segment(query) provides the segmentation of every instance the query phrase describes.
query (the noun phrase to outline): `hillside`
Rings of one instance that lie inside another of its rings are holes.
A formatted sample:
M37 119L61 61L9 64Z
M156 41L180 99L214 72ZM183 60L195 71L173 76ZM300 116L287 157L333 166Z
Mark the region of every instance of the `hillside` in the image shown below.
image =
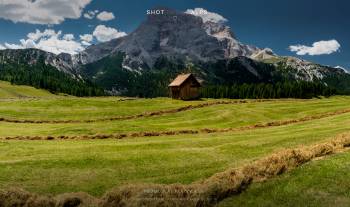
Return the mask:
M208 100L185 102L165 98L149 99L125 99L109 97L101 98L58 97L53 99L5 99L0 102L0 189L0 199L10 187L16 186L32 193L57 195L69 192L86 192L105 202L118 198L119 193L124 194L128 192L125 185L134 186L130 197L121 199L134 207L130 201L145 187L149 188L162 186L171 189L173 183L180 183L178 189L194 186L203 181L211 183L218 173L237 168L267 156L276 151L283 151L287 148L295 148L301 145L306 146L318 144L340 134L349 132L350 128L349 110L350 98L341 96L321 99L299 100L291 99L269 100ZM88 197L69 193L64 196L72 197L76 196L86 202ZM224 183L220 182L215 189L226 189ZM155 199L168 202L167 197ZM23 192L7 194L7 196L22 194ZM210 188L202 188L211 193ZM108 200L101 195L110 196ZM153 196L148 194L141 197Z
M296 79L306 81L320 81L324 83L337 89L341 93L348 94L350 91L350 74L342 69L329 67L303 60L293 57L266 56L259 56L254 59L275 66L278 71L283 74L285 78L291 79L295 78Z
M105 95L104 90L87 80L85 80L78 75L74 75L68 72L61 67L54 65L63 55L56 56L50 53L35 49L24 49L22 50L0 50L0 80L11 82L12 84L27 85L47 90L53 93L64 93L76 96L90 96Z
M37 89L33 87L27 86L23 86L13 85L8 82L2 81L0 81L0 99L17 98L49 98L57 96L45 90Z

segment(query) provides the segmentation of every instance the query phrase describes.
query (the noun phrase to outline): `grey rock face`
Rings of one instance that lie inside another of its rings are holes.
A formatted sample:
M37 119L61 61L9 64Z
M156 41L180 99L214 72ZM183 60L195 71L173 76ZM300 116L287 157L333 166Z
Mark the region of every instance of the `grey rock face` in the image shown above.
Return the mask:
M1 56L24 59L30 64L35 63L41 56L44 57L45 63L53 66L61 71L71 75L76 78L80 78L80 66L86 64L95 62L103 58L116 53L121 52L125 53L125 58L122 65L124 69L135 72L140 73L146 68L151 68L159 57L163 56L175 62L180 61L195 63L200 62L200 63L225 59L229 59L243 56L261 62L270 63L278 66L283 64L284 72L289 74L297 80L304 80L308 81L321 80L334 74L345 75L346 73L342 70L316 64L293 57L280 57L275 54L269 49L260 49L253 46L245 45L238 41L231 28L221 23L209 22L205 22L199 17L193 15L164 8L157 8L165 12L161 15L148 15L147 19L133 32L126 36L96 45L92 45L82 52L76 55L62 54L57 55L35 49L17 50L8 50L0 51ZM249 72L258 77L258 74L254 67L250 66L245 58L241 58L241 64L245 66Z
M168 9L163 9L165 14L159 15L149 15L146 21L141 24L136 30L127 36L122 38L90 47L85 51L78 55L78 58L82 64L93 62L106 56L111 53L120 52L124 52L127 56L126 65L131 68L136 69L145 64L149 67L152 67L155 61L161 56L165 56L170 59L197 62L204 62L230 58L241 56L249 56L260 49L255 47L244 45L237 41L229 27L219 23L209 22L203 23L202 18Z
M113 52L117 45L119 45L122 40L123 42L123 38L118 38L120 39L113 39L113 40L95 45L90 46L84 50L84 51L78 54L73 56L75 66L76 65L82 65L94 62L107 56L113 53Z
M0 55L2 59L11 59L12 61L21 62L25 62L31 65L36 63L42 57L45 63L45 64L50 65L58 69L58 70L70 75L76 78L80 77L78 76L74 67L72 56L69 54L62 53L58 55L40 50L36 49L22 49L14 50L6 49L8 50L4 50L0 51Z
M207 34L211 36L216 38L219 42L219 43L224 50L224 55L225 59L232 58L239 56L244 56L248 57L255 53L259 52L261 50L260 49L254 46L245 45L239 42L232 31L231 28L225 25L218 23L211 22L208 22L204 23L204 29L206 30Z
M282 59L283 63L289 68L294 70L295 79L299 80L310 81L318 81L322 80L326 77L336 75L346 75L346 74L343 70L317 64L307 61L303 60L293 57L285 57L283 58ZM292 72L294 71L289 71Z

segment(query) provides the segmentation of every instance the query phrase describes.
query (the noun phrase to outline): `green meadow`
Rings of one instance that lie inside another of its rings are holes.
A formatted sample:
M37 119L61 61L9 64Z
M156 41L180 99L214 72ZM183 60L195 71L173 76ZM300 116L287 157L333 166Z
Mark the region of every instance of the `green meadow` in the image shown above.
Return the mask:
M34 141L6 140L6 136L34 136L87 135L179 130L236 128L275 121L291 120L341 110L350 109L350 97L336 95L336 97L305 100L273 100L265 102L254 102L248 99L247 103L214 105L185 111L148 117L143 117L126 120L100 121L89 123L13 123L0 121L0 189L16 187L37 193L54 195L69 192L86 192L99 197L112 188L128 184L150 183L163 184L181 183L186 184L205 179L225 169L239 167L275 152L304 145L312 145L329 139L339 134L350 132L350 112L302 122L270 127L228 132L148 137L138 137L122 139L86 140L56 140ZM200 104L220 100L205 100L186 102L166 98L146 99L134 99L119 97L81 98L55 95L29 87L13 86L1 81L0 88L0 118L23 120L91 120L133 115ZM338 182L344 181L346 177L336 176L345 172L341 164L348 165L347 154L341 154L319 161L313 162L275 179L253 185L245 192L222 202L224 206L281 206L283 201L294 202L299 195L305 200L308 196L315 196L311 206L319 206L318 196L322 196L326 187L329 201L322 206L331 206L332 196L349 197L345 190L350 186L345 184L331 187L327 188L331 178ZM320 183L312 185L317 182L313 177L320 178ZM305 190L308 194L300 195L300 190Z
M327 207L332 206L343 207L350 206L350 191L349 193L350 184L349 180L350 174L350 152L345 152L320 160L316 160L277 178L261 183L253 184L248 190L237 196L228 199L220 203L219 207L226 207L239 206L244 207L257 206L261 207L280 206L292 206Z
M36 89L32 87L28 86L16 86L4 81L0 81L0 98L3 99L22 98L44 98L54 97L54 95L44 90Z

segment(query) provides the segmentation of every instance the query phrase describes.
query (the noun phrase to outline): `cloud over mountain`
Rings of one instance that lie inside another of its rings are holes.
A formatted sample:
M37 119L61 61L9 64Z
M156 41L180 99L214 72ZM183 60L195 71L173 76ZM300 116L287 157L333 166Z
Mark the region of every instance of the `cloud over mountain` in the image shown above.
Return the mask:
M82 40L82 44L85 46L90 46L92 41L93 41L93 35L89 34L83 34L85 35L80 35L80 39Z
M310 56L319 55L331 54L338 51L340 51L339 50L341 46L337 40L329 40L327 41L321 41L313 43L313 45L311 46L299 45L295 45L289 46L289 50L293 52L296 52L297 55L312 55Z
M98 42L104 42L121 37L125 36L127 33L119 31L117 29L105 26L106 25L98 25L93 32L93 34L87 34L79 35L79 39L75 39L74 34L63 34L62 31L56 31L52 29L46 29L42 31L37 29L36 31L27 34L27 38L21 39L19 44L8 43L0 44L0 50L9 49L21 49L34 48L43 50L54 54L67 53L73 55L83 51L86 47L91 45L95 37Z
M0 50L3 50L7 48L5 47L4 47L1 43L0 46Z
M81 42L75 40L74 34L64 34L63 36L62 31L55 32L55 30L47 29L43 31L37 30L27 35L27 39L21 39L19 44L15 44L5 43L2 49L19 49L34 48L39 49L56 54L62 53L75 54L79 52L85 50Z
M203 19L203 22L209 22L220 23L224 23L228 21L228 20L219 14L218 13L210 12L202 8L197 8L193 9L187 9L185 12L185 13L200 17Z
M98 25L95 29L93 33L93 37L94 35L98 41L103 42L110 41L110 40L125 36L126 35L128 35L124 32L118 31L117 29L109 27L107 27L104 25Z

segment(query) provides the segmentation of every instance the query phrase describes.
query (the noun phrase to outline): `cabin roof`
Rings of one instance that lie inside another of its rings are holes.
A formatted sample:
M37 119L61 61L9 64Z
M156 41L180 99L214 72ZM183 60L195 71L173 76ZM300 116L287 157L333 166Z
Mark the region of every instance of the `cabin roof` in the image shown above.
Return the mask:
M188 79L192 76L198 83L200 86L200 84L197 79L193 76L194 75L190 73L188 74L181 74L177 76L173 82L169 84L169 87L173 87L180 86Z

